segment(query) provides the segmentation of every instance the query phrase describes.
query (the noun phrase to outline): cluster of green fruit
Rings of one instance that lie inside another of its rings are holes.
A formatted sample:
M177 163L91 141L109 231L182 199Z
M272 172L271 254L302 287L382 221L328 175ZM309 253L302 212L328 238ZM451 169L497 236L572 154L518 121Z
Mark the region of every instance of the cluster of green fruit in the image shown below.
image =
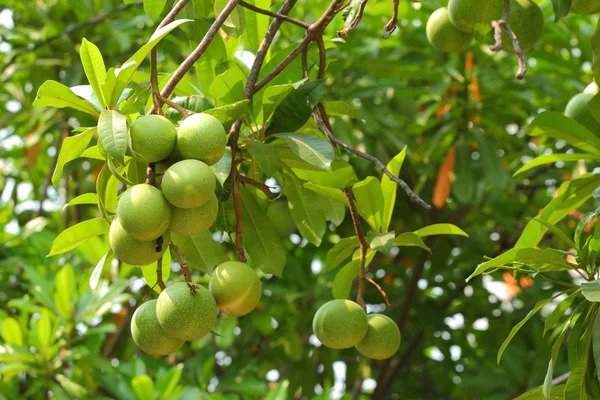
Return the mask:
M595 96L598 93L599 89L596 83L591 83L583 92L576 95L568 102L564 114L568 117L576 121L595 134L600 134L600 123L594 116L590 110L589 105L590 102Z
M186 118L180 125L178 129L166 118L156 115L147 115L136 120L130 127L131 144L130 149L133 156L146 163L153 163L164 160L178 161L165 170L158 188L148 184L140 184L130 187L120 196L116 211L117 215L110 226L109 241L116 258L133 265L146 265L158 260L168 247L171 232L181 236L193 236L206 230L216 221L218 210L218 202L215 194L216 180L213 172L209 166L217 162L224 153L226 145L226 132L221 123L211 115L199 113Z
M492 21L501 19L503 14L504 0L450 0L447 8L441 8L432 13L427 23L426 30L427 38L434 48L444 52L459 52L465 50L474 38L477 25L489 26ZM518 39L521 50L525 52L531 49L541 38L544 28L544 16L538 5L533 0L510 0L510 27ZM506 51L513 51L513 45L511 40L505 32L503 32L502 48ZM598 0L580 0L572 3L600 3Z
M382 360L392 357L400 347L401 337L399 329L395 322L387 316L380 314L366 314L362 307L353 301L340 299L330 301L321 306L313 318L313 330L316 336L323 345L335 349L346 349L354 346L361 354L371 359Z
M246 264L235 261L227 261L216 268L211 276L208 289L183 282L172 284L162 291L157 300L148 300L135 310L131 323L131 334L138 347L146 353L154 355L164 355L172 353L179 349L184 342L200 339L212 330L217 318L217 308L226 315L235 316L245 315L252 311L259 303L262 291L262 284L256 272Z

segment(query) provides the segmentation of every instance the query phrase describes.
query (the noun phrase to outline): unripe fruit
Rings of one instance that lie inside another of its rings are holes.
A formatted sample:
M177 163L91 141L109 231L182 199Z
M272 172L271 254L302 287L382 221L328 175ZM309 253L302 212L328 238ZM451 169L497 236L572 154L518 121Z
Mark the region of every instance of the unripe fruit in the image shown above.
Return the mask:
M162 245L158 246L155 240L145 241L141 241L136 239L125 231L116 217L111 224L109 232L109 241L111 248L118 259L129 264L141 266L150 264L158 260L164 253L169 246L170 235L168 231L162 236ZM160 250L158 253L157 248Z
M189 341L199 339L208 333L213 327L216 321L217 315L217 307L214 299L208 290L202 286L197 286L193 294L186 282L180 282L169 286L159 295L156 308L158 321L163 330L169 335L179 339Z
M226 145L226 132L219 120L208 114L201 113L194 114L182 121L177 132L177 145L179 152L184 159L193 159L200 160L209 165L213 165L220 160L224 153Z
M448 17L448 10L445 8L438 8L430 17L427 23L426 30L427 38L434 48L444 52L460 52L467 48L472 40L474 34L464 32L456 28L450 21Z
M240 316L245 315L252 311L258 304L261 298L262 286L261 282L256 272L251 268L247 264L235 261L229 261L221 264L214 270L209 282L209 289L217 304L217 307L224 313L231 316Z
M330 301L321 306L313 318L313 330L318 339L326 346L335 349L344 349L352 347L358 344L366 335L368 328L368 323L367 316L363 309L355 302L348 300L339 299Z
M199 207L193 208L184 208L172 207L171 222L169 226L169 230L181 236L194 236L210 228L216 221L218 213L218 201L215 194L213 194L209 201Z
M503 13L504 0L450 0L448 4L448 11L449 19L455 27L464 32L473 33L477 24L490 25L491 21L500 19Z
M182 208L191 208L198 207L206 203L214 194L216 184L216 180L213 172L204 162L196 160L184 160L174 164L167 169L162 178L161 185L161 190L168 202L177 207Z
M354 347L363 355L371 359L380 360L386 359L392 357L398 349L401 341L401 337L399 329L395 322L387 316L379 314L372 314L368 316L368 330L366 335L359 344Z
M124 230L130 235L139 240L146 241L153 240L164 234L169 226L171 218L171 208L159 189L147 184L139 184L127 189L121 196L117 208L117 217Z
M600 133L600 124L589 110L588 105L591 100L595 95L591 93L581 93L574 96L569 102L566 107L564 114L584 126L593 133Z
M175 146L177 138L177 131L175 127L169 120L162 116L156 115L147 115L137 119L132 123L129 129L131 140L131 147L137 157L142 161L146 163L151 163L160 161L166 158L173 150Z
M518 39L521 50L526 52L532 48L539 40L542 36L544 29L544 17L542 12L537 4L530 0L511 0L510 17L510 26ZM502 48L506 51L510 52L514 51L513 43L509 36L503 30L502 39Z
M184 341L167 335L165 331L160 326L157 319L156 310L156 306L157 300L149 300L138 307L134 313L131 322L131 333L134 341L141 350L152 355L166 355L175 352L183 345Z
M285 200L277 200L268 204L266 213L268 217L272 222L274 227L279 234L284 237L288 237L296 231L296 225L293 219L287 203Z
M592 14L600 12L600 0L572 0L570 12L578 14Z

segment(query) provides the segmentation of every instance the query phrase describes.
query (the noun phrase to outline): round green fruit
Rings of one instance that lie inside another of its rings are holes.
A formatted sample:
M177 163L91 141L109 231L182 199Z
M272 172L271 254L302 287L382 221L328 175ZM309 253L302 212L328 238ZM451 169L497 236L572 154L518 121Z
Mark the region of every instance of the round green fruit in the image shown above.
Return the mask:
M181 282L169 286L159 295L156 306L158 322L164 331L169 335L182 340L189 341L199 339L208 333L213 327L216 321L217 315L217 307L214 299L208 290L198 285L193 293L187 283Z
M156 115L149 115L139 118L131 124L129 131L131 139L131 147L133 151L142 162L149 163L157 162L166 158L173 150L176 144L177 136L177 132L175 127L169 120L162 116Z
M184 159L194 159L202 161L209 165L212 165L219 161L223 155L226 147L226 132L219 120L208 114L201 113L191 115L181 123L177 132L177 145L179 152Z
M242 316L251 312L258 304L261 298L262 286L261 282L256 272L251 268L247 264L235 261L228 261L220 265L214 270L209 282L209 289L216 302L218 308L224 313L231 316Z
M110 226L109 235L109 242L115 256L120 260L129 264L141 266L150 264L158 260L164 253L167 250L170 238L170 235L168 231L162 236L163 242L159 248L155 240L143 241L136 239L125 231L121 225L118 218L115 218Z
M572 0L571 7L570 11L577 14L592 14L600 12L600 0Z
M272 222L274 227L279 234L284 237L288 237L296 231L296 225L293 219L286 200L277 200L268 204L266 213L268 217Z
M569 102L566 107L564 114L584 126L593 133L600 133L600 124L589 110L588 105L591 100L595 95L591 93L581 93L574 96Z
M179 208L191 208L198 207L206 203L214 194L216 184L216 180L213 172L204 162L192 159L178 162L167 169L162 178L161 185L161 189L168 202Z
M503 0L450 0L448 4L448 11L449 19L455 27L464 32L473 33L477 24L490 25L491 21L500 19L503 13Z
M511 0L510 17L510 25L515 35L517 36L521 50L525 52L529 51L541 38L544 30L544 17L542 11L536 3L530 0ZM503 30L502 47L505 51L511 52L514 51L513 43L509 36Z
M143 241L147 241L155 239L163 235L169 226L171 218L171 208L159 189L147 184L138 184L127 189L120 197L117 208L117 217L121 225L125 231L136 239Z
M169 230L181 236L194 236L210 228L216 221L218 213L218 201L215 195L213 194L209 201L199 207L193 208L184 208L172 207L171 222L169 226Z
M318 339L326 346L335 349L344 349L352 347L360 343L367 333L368 327L368 323L367 316L362 308L355 302L348 300L339 299L330 301L321 306L313 318L313 330Z
M394 321L385 315L377 314L372 314L368 316L368 329L367 333L360 343L355 346L358 351L363 355L371 359L380 360L386 359L392 357L397 351L400 345L401 339L401 335L398 327Z
M473 38L473 34L464 32L456 28L450 21L448 17L448 10L445 8L438 8L430 17L427 23L426 30L427 37L432 46L438 50L445 52L459 52L465 50L469 45Z
M134 341L141 350L152 355L166 355L175 352L183 345L184 341L167 335L165 331L160 326L157 319L156 308L157 300L149 300L138 307L134 313L131 322L131 333Z

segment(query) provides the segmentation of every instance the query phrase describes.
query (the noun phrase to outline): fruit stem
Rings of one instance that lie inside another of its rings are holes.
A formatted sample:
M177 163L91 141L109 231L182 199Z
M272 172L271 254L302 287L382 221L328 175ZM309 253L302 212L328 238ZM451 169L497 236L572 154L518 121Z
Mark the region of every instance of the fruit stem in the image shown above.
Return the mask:
M180 249L175 243L171 242L169 248L173 258L175 258L180 265L182 274L183 274L185 281L190 288L190 290L193 294L195 292L197 287L192 282L191 270L188 265L185 257L183 253Z
M389 22L384 26L384 30L389 34L386 38L385 36L386 39L390 37L397 28L398 11L399 5L399 0L393 0L393 9L392 16Z
M157 267L156 271L157 279L155 286L157 285L160 287L161 291L165 290L166 286L163 280L162 273L162 255L157 261Z

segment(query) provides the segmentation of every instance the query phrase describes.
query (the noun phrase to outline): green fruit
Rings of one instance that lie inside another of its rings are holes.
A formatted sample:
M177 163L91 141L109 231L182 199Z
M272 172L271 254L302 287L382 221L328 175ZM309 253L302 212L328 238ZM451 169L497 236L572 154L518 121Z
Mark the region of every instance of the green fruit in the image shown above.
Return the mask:
M131 139L131 147L139 159L146 163L151 163L160 161L166 158L173 150L176 144L177 136L177 131L175 127L169 120L162 116L156 115L149 115L139 118L131 124L129 131Z
M544 29L544 17L542 12L537 4L530 0L511 0L510 17L510 25L515 35L517 36L521 50L525 52L529 51L539 40L542 36ZM502 43L502 48L506 51L510 52L514 51L513 43L509 36L503 30Z
M213 196L216 185L216 180L213 172L204 162L196 160L185 160L176 163L167 169L162 178L161 185L161 190L168 201L173 205L180 208L191 208L198 207L204 204Z
M600 0L572 0L571 7L570 11L577 14L592 14L600 12Z
M130 235L139 240L146 241L155 239L163 235L169 226L171 218L171 208L159 189L147 184L138 184L127 189L120 197L117 208L117 217L124 230Z
M452 25L448 17L448 10L445 8L438 8L430 17L427 23L426 30L427 38L434 48L444 52L460 52L467 48L472 40L474 34L463 32Z
M224 313L231 316L240 316L245 315L252 311L258 304L261 298L262 286L261 282L256 272L251 268L247 264L235 261L228 261L220 265L214 270L209 282L209 289L216 302L219 309Z
M202 286L197 286L193 294L186 282L180 282L169 286L159 295L156 308L158 321L163 330L169 335L179 339L189 341L199 339L208 333L213 327L216 321L217 315L217 307L214 299L208 290Z
M450 20L455 27L464 32L473 33L477 24L490 25L491 21L501 19L503 12L504 4L503 0L450 0L448 4L448 15Z
M171 222L169 226L169 230L181 236L194 236L210 228L215 223L218 213L218 201L215 194L213 194L209 201L199 207L193 208L184 208L172 207Z
M226 132L219 120L208 114L201 113L191 115L181 123L177 132L177 145L181 156L185 159L194 159L202 161L209 165L213 165L220 160L224 153L226 145Z
M313 330L318 339L326 346L335 349L344 349L352 347L360 343L367 333L368 327L368 323L367 316L362 308L355 302L348 300L339 299L330 301L321 306L313 318Z
M150 264L158 260L164 253L167 250L170 238L170 235L168 231L162 236L163 242L158 253L156 250L158 247L155 240L145 241L141 241L136 239L125 231L121 225L118 218L115 218L110 226L109 235L109 241L111 248L118 259L129 264L141 266Z
M594 96L592 93L581 93L574 96L569 102L566 107L564 114L584 126L593 133L600 133L600 124L594 117L588 107L589 103Z
M368 330L366 335L359 344L354 347L363 355L371 359L380 360L386 359L392 357L397 351L400 345L401 339L401 335L398 327L394 321L385 315L377 314L372 314L368 316Z
M166 355L175 352L183 345L184 341L167 335L165 331L160 326L157 319L156 308L157 300L149 300L138 307L134 313L131 322L131 333L134 341L139 348L145 352L152 355Z
M268 217L272 222L274 227L280 235L284 237L288 237L296 231L296 225L293 219L286 200L277 200L268 204L266 213Z

